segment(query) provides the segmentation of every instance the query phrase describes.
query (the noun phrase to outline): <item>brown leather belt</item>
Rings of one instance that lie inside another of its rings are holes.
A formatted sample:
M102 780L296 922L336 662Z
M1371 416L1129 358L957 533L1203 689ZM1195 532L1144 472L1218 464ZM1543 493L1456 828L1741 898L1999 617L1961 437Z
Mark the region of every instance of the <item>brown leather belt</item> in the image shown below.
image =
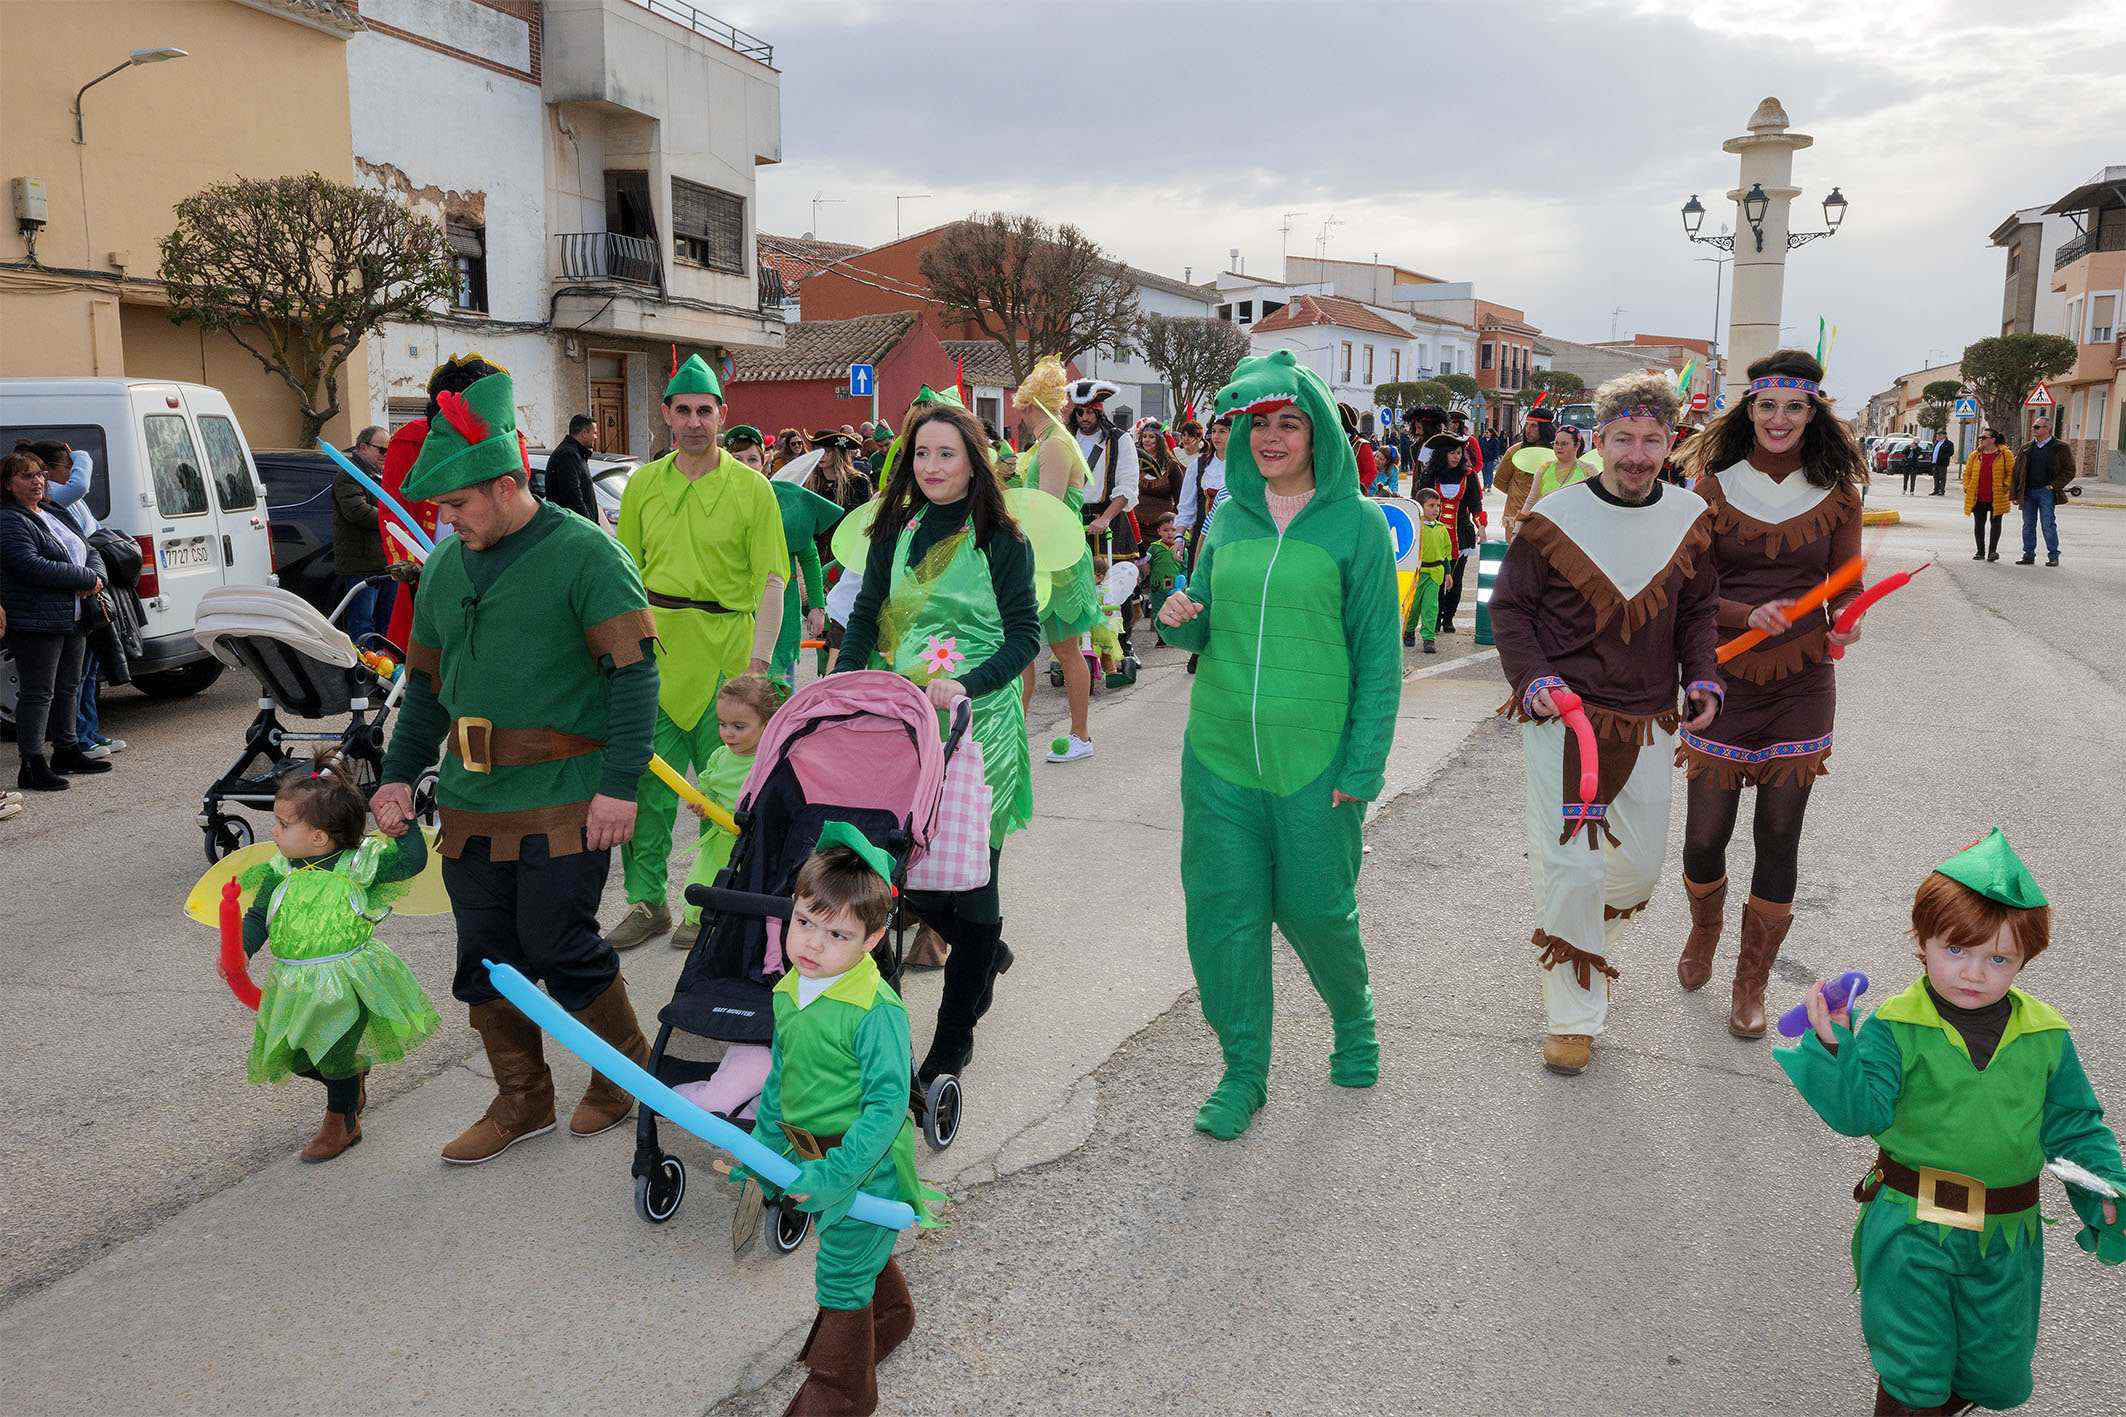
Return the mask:
M1927 1167L1913 1168L1880 1151L1873 1169L1855 1190L1856 1199L1868 1201L1883 1184L1916 1200L1915 1219L1976 1231L1982 1230L1984 1216L2016 1213L2034 1207L2040 1199L2040 1175L2013 1186L1988 1188L1971 1177Z
M827 1152L842 1144L843 1134L824 1135L815 1134L786 1122L781 1122L781 1127L792 1147L803 1160L820 1160Z
M487 773L497 766L514 767L574 758L604 749L604 742L568 732L541 727L527 728L497 727L484 718L470 716L452 719L447 751L458 756L468 772Z
M693 600L666 595L655 591L645 591L649 604L657 608L698 610L714 614L728 614L739 613L714 601Z

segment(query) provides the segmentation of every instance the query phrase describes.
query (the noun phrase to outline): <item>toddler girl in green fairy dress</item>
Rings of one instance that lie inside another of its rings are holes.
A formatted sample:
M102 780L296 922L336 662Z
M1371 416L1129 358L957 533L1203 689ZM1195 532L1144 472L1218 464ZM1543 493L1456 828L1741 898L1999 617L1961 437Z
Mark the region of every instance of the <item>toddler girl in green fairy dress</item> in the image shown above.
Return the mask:
M251 1082L279 1082L298 1075L321 1082L326 1090L326 1119L300 1155L308 1164L330 1160L361 1139L359 1121L368 1069L406 1057L438 1029L440 1021L408 966L373 934L396 899L427 864L427 846L421 831L364 839L368 807L336 754L326 754L286 778L275 796L273 838L278 854L238 877L251 903L243 919L243 943L247 956L269 947L273 961L264 986L246 1071Z

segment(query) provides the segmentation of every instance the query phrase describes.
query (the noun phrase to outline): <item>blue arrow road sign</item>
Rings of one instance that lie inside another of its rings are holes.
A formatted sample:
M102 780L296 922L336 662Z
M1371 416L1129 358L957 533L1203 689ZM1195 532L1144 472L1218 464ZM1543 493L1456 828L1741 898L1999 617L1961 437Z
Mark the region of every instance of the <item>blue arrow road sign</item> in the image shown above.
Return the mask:
M875 366L863 362L849 365L848 396L854 398L871 398L875 391Z
M1978 403L1973 396L1966 395L1956 398L1953 408L1954 417L1960 420L1978 419L1981 415Z

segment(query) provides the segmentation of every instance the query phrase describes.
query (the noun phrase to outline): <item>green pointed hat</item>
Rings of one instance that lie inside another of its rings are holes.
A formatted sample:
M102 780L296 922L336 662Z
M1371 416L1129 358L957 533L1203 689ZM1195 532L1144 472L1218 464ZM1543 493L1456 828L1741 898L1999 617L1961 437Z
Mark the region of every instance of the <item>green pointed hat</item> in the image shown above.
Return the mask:
M1997 826L1983 838L1936 868L1938 872L1995 902L2017 909L2029 909L2046 906L2048 902L2028 869L2010 845L2003 831Z
M849 848L891 886L893 861L888 853L875 845L856 826L844 821L830 821L821 828L815 851L838 845Z
M407 500L426 500L506 475L523 475L524 465L516 424L511 375L500 372L483 377L460 392L445 391L436 395L439 415L430 422L415 463L404 480L402 492Z
M665 400L680 394L710 394L722 400L723 393L720 382L709 366L699 354L691 354L679 367L667 384L664 393Z
M726 448L734 450L747 446L764 445L764 438L759 429L749 424L739 424L727 429L723 437L723 444Z

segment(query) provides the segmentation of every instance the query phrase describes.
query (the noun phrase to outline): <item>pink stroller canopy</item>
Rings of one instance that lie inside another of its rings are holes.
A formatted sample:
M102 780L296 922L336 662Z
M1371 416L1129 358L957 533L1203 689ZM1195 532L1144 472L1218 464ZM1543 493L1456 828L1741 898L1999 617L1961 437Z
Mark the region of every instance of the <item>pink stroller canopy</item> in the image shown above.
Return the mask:
M889 811L907 823L916 848L928 847L935 820L934 806L942 792L945 765L936 712L924 691L902 676L878 669L834 674L799 689L772 717L763 734L738 802L745 810L774 769L787 757L808 803Z

